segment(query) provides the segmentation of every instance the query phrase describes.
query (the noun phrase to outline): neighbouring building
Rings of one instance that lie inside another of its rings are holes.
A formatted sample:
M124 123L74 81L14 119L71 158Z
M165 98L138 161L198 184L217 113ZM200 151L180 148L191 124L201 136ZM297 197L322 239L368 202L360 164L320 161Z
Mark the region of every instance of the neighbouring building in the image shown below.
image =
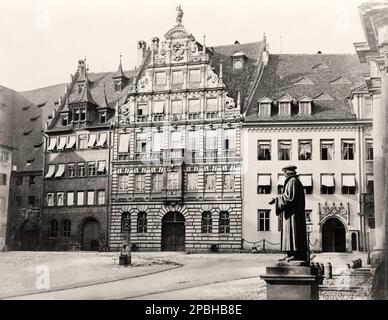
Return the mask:
M6 240L7 220L9 203L10 181L12 166L12 156L14 148L14 141L12 133L13 127L13 106L20 97L19 94L7 88L0 86L0 251L6 250Z
M107 250L109 246L108 240L109 234L109 194L111 189L109 175L110 162L110 151L112 139L110 127L115 111L115 105L122 96L124 91L131 83L131 72L125 74L120 63L117 73L89 74L87 68L85 60L79 60L78 69L59 104L48 123L45 131L44 158L43 200L42 229L42 247L57 250Z
M240 140L244 102L254 81L258 77L266 51L265 41L245 44L235 43L231 45L207 47L204 40L201 44L182 24L183 12L178 9L177 24L164 35L165 39L153 38L149 49L144 41L138 41L138 71L132 87L120 103L114 133L112 165L112 202L110 246L112 250L121 249L122 235L129 224L130 241L133 250L156 250L206 252L210 250L231 251L241 250L242 218L241 168Z
M385 253L385 264L388 260L388 253L386 245L387 237L387 216L388 208L386 200L388 195L387 178L388 171L387 160L387 149L386 140L388 135L387 124L388 92L388 2L374 2L362 4L359 8L360 18L366 41L367 42L355 43L354 46L360 61L370 68L365 73L366 87L374 102L373 125L373 135L375 148L374 161L375 191L374 198L365 199L369 202L374 202L374 206L376 214L375 223L376 225L374 241L372 243L372 264L377 266L383 258Z
M291 163L297 166L297 171L306 193L306 218L312 251L347 251L368 249L370 230L374 228L373 211L366 217L362 194L373 193L373 175L372 100L365 87L363 76L364 69L359 62L356 55L326 54L270 54L257 87L251 97L243 126L243 229L244 249L261 249L280 250L280 219L276 216L274 206L268 204L272 198L282 193L284 178L281 168Z

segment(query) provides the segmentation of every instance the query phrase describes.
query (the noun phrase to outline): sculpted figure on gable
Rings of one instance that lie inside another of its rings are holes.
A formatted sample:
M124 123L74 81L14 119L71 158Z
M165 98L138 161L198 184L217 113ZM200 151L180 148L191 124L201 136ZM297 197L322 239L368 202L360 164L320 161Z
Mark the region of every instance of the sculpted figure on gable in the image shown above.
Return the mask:
M234 99L228 96L228 94L226 94L225 99L225 107L228 109L232 109L236 107L236 105Z
M218 85L219 83L219 78L217 74L212 70L212 69L208 64L207 69L207 85L211 87L214 87Z
M142 92L146 91L150 89L151 81L151 76L149 71L148 70L144 76L139 80L138 85L138 91Z

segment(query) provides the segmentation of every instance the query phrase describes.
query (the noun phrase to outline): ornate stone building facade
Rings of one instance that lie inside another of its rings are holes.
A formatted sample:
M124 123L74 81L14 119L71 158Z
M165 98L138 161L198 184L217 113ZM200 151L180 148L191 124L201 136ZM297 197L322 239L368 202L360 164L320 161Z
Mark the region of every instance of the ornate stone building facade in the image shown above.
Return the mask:
M242 123L241 109L253 79L258 74L265 46L262 42L218 47L206 47L205 42L199 43L182 24L182 12L178 11L176 25L165 34L165 40L154 37L148 50L144 41L138 42L138 71L132 86L119 106L114 133L112 165L112 203L110 247L114 250L120 249L123 229L122 222L129 218L131 246L135 250L183 250L196 252L213 250L234 251L241 249L242 216L241 167L240 139Z

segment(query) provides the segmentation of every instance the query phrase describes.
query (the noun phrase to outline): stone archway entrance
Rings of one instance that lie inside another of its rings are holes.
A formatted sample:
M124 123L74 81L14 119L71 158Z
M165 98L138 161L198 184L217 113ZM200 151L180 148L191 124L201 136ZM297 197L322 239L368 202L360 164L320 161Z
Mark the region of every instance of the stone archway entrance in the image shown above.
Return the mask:
M32 250L36 250L39 242L39 229L34 223L29 220L26 220L22 225L19 231L19 249L28 251Z
M100 231L100 225L99 223L96 219L93 218L89 219L83 224L82 229L82 250L91 251L98 251L99 249Z
M175 211L176 212L170 212L166 213L162 220L162 230L161 251L185 251L185 220L184 216L180 213Z
M342 222L336 218L329 218L324 224L322 228L322 252L346 252L346 231L344 226Z

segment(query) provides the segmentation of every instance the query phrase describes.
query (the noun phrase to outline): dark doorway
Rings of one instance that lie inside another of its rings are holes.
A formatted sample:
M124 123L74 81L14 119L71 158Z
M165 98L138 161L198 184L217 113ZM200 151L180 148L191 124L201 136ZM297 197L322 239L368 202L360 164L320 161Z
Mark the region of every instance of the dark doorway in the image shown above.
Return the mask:
M345 228L343 224L339 220L335 218L331 218L324 223L322 230L322 252L345 252L346 250Z
M39 229L37 225L28 220L23 223L23 224L20 229L19 234L19 249L22 250L28 250L26 251L36 250L39 242Z
M162 236L161 251L185 251L185 218L181 213L177 212L169 212L165 214L162 220Z
M94 219L90 219L83 225L82 232L82 250L91 251L99 251L100 226L98 222L98 221Z

